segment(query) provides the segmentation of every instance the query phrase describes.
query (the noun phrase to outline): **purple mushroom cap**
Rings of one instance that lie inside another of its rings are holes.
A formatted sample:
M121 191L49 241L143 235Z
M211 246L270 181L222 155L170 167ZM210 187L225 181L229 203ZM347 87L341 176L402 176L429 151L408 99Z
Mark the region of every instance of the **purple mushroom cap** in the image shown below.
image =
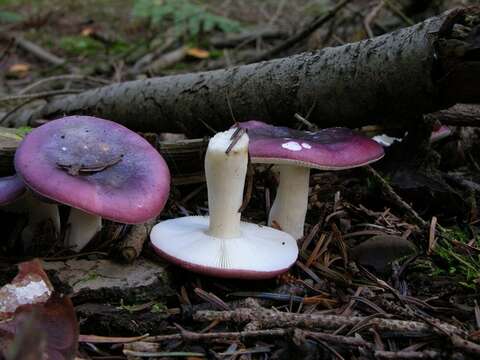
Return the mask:
M3 177L0 178L0 205L4 205L12 202L19 198L27 190L22 180L16 175L11 176Z
M451 135L452 134L452 130L447 126L443 125L440 125L438 128L433 130L431 134L430 141L432 143L436 142L445 138Z
M247 129L250 140L249 149L250 156L254 162L261 163L289 164L325 170L338 170L351 168L364 165L378 160L384 156L383 147L376 142L347 128L326 128L316 132L300 131L284 127L273 126L259 121L252 120L240 123L240 127Z
M158 215L163 208L168 197L170 182L170 175L167 165L159 153L142 137L117 123L89 116L70 116L49 122L35 129L26 136L15 154L15 168L27 186L40 195L81 210L111 220L124 223L141 223Z

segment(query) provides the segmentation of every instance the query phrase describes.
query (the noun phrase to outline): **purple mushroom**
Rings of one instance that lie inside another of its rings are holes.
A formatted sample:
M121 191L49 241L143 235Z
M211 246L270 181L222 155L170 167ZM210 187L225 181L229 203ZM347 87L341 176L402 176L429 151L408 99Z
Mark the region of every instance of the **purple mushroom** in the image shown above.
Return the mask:
M247 129L250 139L249 152L253 163L277 164L279 171L279 186L277 190L277 195L270 211L268 222L269 226L275 222L283 229L297 239L303 237L304 225L308 202L309 178L310 168L325 170L342 170L362 166L378 160L384 156L383 148L374 141L349 129L343 128L327 128L316 132L300 131L284 127L277 127L258 121L249 121L238 124L241 127Z
M118 124L107 120L86 116L71 116L55 120L35 129L25 137L15 155L15 168L27 186L41 196L71 207L67 227L66 245L77 251L82 249L101 228L101 217L123 223L142 223L158 215L164 207L168 196L170 183L170 174L165 162L158 152L145 140L137 134Z
M209 212L211 216L190 216L164 221L154 226L150 235L153 248L159 255L176 264L193 271L217 277L252 279L271 278L287 270L295 261L298 255L297 243L289 234L272 228L239 221L242 214L238 213L242 203L248 159L248 136L244 133L228 153L235 129L224 132L218 133L210 139L205 158L205 171L207 183Z
M439 125L438 127L433 129L430 139L430 143L434 143L443 139L451 135L452 134L452 130L447 126L443 125Z

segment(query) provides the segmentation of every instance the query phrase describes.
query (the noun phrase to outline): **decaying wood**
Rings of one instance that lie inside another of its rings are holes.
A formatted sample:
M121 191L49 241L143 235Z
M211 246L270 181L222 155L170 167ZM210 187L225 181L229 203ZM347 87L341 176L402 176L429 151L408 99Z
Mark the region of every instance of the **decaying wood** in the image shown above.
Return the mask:
M131 265L120 264L107 260L74 260L44 262L44 268L58 281L55 285L65 293L69 294L75 304L86 302L118 302L122 299L126 304L151 301L157 298L163 298L172 293L169 283L168 274L160 264L140 258Z
M480 101L480 95L476 89L480 78L479 59L473 55L479 35L472 27L464 40L451 39L454 25L472 20L477 22L480 15L479 8L474 7L452 11L417 24L376 38L342 46L270 61L235 67L230 69L126 82L100 88L75 95L53 100L34 113L24 114L23 121L33 121L38 117L53 118L67 114L88 114L110 119L140 131L169 132L182 132L192 137L208 134L211 129L222 130L232 125L231 113L239 121L255 118L280 124L290 124L295 113L306 114L313 108L309 119L321 127L336 126L358 127L374 123L397 125L418 121L421 115L449 107L458 102Z
M208 143L208 138L202 138L200 139L194 139L170 141L163 141L157 142L155 146L167 163L172 174L172 183L175 185L183 185L204 182L204 157Z

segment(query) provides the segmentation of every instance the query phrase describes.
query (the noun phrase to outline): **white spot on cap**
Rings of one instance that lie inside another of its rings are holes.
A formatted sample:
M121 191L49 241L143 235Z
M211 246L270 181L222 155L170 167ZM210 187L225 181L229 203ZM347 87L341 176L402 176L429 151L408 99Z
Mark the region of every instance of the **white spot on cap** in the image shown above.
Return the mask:
M68 149L66 147L62 147L61 149L62 151L66 151Z
M311 149L312 147L310 144L306 143L302 143L301 146L306 149Z
M298 143L293 141L289 141L289 142L282 144L282 148L292 151L298 151L302 150L302 146Z

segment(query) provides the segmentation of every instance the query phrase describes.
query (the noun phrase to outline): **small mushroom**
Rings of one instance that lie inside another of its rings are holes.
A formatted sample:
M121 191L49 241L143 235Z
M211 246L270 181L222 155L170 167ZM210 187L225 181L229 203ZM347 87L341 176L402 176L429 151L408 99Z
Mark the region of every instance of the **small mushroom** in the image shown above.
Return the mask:
M89 116L70 116L49 122L35 129L27 135L17 150L15 157L15 167L25 184L33 191L43 197L71 207L65 239L66 245L78 252L101 230L101 218L128 224L141 223L157 216L163 208L168 197L170 182L170 174L165 162L158 152L142 137L117 123Z
M189 270L217 277L253 279L270 278L286 271L296 260L298 253L297 243L289 234L272 228L240 221L240 212L248 160L248 136L244 133L232 148L231 143L235 130L217 133L209 142L205 159L205 172L207 183L209 212L211 216L190 216L164 221L154 226L150 235L154 250L161 256L172 262Z
M4 206L8 205L5 210L8 212L23 213L28 213L28 225L22 230L21 238L24 248L28 248L31 244L33 240L35 232L38 226L46 221L50 221L57 236L60 231L60 218L57 205L42 201L28 191L22 180L16 175L14 175L0 178L0 205Z
M250 139L249 152L253 163L277 164L279 171L279 185L276 196L269 215L268 225L277 223L281 229L287 232L297 239L303 236L305 219L308 203L309 180L310 168L325 170L340 170L353 168L365 165L381 159L384 155L383 148L374 141L347 128L327 128L316 132L300 131L284 127L277 127L258 121L248 121L237 125L248 130Z

